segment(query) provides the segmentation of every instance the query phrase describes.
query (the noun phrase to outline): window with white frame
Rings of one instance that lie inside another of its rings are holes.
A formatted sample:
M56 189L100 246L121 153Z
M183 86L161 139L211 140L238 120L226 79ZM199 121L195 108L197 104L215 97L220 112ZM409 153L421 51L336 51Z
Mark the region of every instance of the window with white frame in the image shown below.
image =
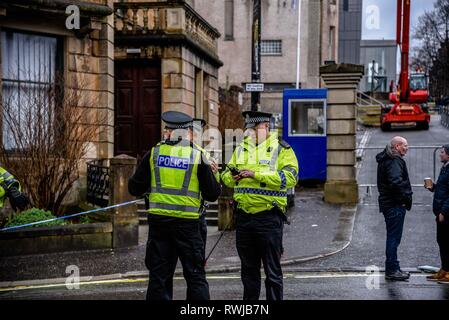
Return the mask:
M289 136L308 135L326 135L325 111L326 105L325 100L290 100L289 103L290 112L289 125Z
M282 40L262 40L261 43L261 55L282 55Z
M1 38L2 84L2 107L8 109L8 119L2 118L2 141L3 145L6 150L12 150L17 148L14 141L18 137L12 137L12 129L13 122L19 122L24 125L31 125L33 120L38 120L50 123L50 119L39 119L42 113L47 118L50 113L43 110L30 110L37 105L44 106L48 108L54 108L54 102L50 93L55 83L56 72L60 67L61 62L58 50L60 43L56 37L11 31L1 31Z

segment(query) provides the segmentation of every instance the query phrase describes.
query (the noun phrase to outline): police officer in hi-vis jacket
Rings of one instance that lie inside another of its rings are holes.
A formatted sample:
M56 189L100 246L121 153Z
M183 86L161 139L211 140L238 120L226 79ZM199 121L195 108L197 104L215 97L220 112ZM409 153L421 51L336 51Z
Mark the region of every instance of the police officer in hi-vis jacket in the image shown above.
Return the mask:
M205 161L201 151L192 141L192 134L193 118L181 112L170 111L162 114L162 119L166 124L166 140L159 143L146 154L128 183L129 193L135 196L140 196L148 192L148 212L149 232L145 262L149 272L149 282L147 294L147 300L171 300L173 296L173 279L177 258L181 261L183 272L187 285L187 300L210 300L209 289L205 274L204 261L204 242L201 235L200 226L201 205L203 201L216 201L221 191L221 187L215 177L210 165Z
M29 204L29 199L25 194L21 192L21 187L19 181L14 178L14 176L4 169L5 168L0 167L0 209L3 208L6 197L9 199L11 206L14 211L20 210L21 211L25 209Z
M262 263L264 268L266 277L265 283L267 300L283 300L283 277L280 261L282 250L283 223L287 220L285 215L287 204L287 189L294 187L297 183L298 169L298 163L295 153L287 143L281 140L275 132L270 132L269 127L271 114L262 112L248 111L242 113L245 119L246 137L236 148L226 170L221 174L222 182L227 186L234 189L234 195L236 222L236 245L241 262L241 277L244 288L243 300L258 300L260 295L261 279L260 269Z

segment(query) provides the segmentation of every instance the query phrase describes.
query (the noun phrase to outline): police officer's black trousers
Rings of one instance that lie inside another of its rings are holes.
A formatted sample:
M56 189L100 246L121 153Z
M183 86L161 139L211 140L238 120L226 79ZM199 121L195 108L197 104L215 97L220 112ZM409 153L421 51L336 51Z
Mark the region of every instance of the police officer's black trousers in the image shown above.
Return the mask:
M149 282L147 294L147 300L171 300L173 296L173 278L178 258L180 259L183 269L183 274L187 284L187 300L210 300L209 287L206 278L204 266L204 246L200 231L200 221L187 219L175 219L169 222L159 222L149 219L149 233L146 254L145 263L149 271Z
M266 211L255 214L248 214L238 209L236 219L236 243L237 249L241 262L241 277L244 288L243 300L258 300L260 296L261 278L260 270L262 261L266 277L265 284L267 300L283 300L283 276L280 262L282 251L282 243L283 221L279 214L273 211Z
M204 248L203 253L203 254L206 259L206 254L205 249L206 251L207 235L207 226L206 215L204 214L200 216L200 231L201 237L203 241L204 246L202 247Z

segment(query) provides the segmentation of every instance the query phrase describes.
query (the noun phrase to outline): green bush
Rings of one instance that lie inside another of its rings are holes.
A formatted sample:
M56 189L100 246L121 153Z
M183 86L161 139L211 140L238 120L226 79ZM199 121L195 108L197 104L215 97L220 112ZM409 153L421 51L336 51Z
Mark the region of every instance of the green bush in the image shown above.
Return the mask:
M79 222L79 223L84 224L92 223L95 222L93 219L85 215L81 216L80 215Z
M51 212L36 208L32 208L22 212L9 219L5 226L6 227L11 227L30 223L56 218ZM65 225L68 223L64 220L58 220L49 222L35 225L30 227L41 227L56 226Z

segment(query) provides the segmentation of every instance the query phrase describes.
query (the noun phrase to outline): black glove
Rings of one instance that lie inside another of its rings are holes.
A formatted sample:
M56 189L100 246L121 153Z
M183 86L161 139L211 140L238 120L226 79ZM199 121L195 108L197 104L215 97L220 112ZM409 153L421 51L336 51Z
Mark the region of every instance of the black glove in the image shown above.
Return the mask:
M4 189L5 195L6 197L6 193L8 192L8 186L3 182L1 182L0 185L0 187Z
M11 188L7 189L6 195L9 199L12 207L15 212L18 208L21 211L25 209L30 203L30 202L28 198L25 194L21 192L15 187L9 187Z
M404 205L407 211L410 211L412 207L412 197L411 195L407 195L404 199Z

